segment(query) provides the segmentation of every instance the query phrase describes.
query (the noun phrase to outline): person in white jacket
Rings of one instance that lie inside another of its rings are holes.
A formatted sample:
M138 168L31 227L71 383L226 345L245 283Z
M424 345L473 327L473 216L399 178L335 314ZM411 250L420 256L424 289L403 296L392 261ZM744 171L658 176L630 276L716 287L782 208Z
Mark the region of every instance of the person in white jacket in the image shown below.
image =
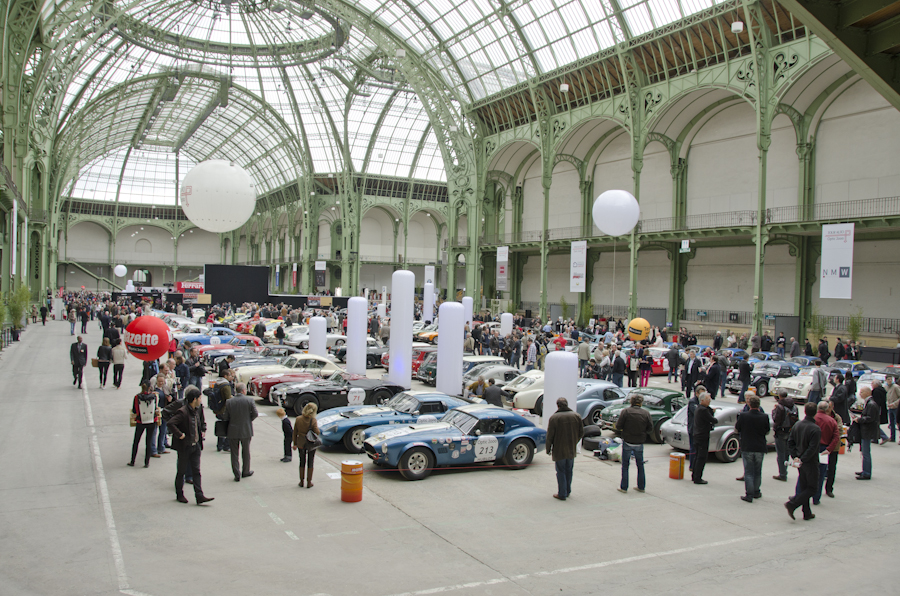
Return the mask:
M160 457L154 453L154 444L156 429L155 419L158 408L158 394L150 390L150 384L146 381L141 384L141 393L134 397L132 412L135 422L135 431L132 449L131 459L128 465L134 467L139 444L142 434L146 433L144 467L149 467L150 456Z

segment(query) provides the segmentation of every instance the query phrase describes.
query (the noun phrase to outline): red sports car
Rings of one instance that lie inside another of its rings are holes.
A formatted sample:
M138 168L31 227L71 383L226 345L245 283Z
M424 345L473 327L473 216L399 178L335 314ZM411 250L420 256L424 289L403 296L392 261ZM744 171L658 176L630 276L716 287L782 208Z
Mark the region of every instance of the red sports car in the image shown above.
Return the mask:
M306 381L315 379L316 375L306 372L299 372L295 373L284 373L265 375L253 378L249 384L248 390L249 394L260 397L268 401L271 389L277 385L282 383Z

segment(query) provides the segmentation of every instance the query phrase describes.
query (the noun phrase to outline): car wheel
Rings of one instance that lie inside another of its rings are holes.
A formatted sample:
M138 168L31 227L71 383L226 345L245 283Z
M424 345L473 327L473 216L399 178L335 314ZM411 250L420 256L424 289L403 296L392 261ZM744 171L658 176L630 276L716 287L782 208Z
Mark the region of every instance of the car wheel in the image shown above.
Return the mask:
M669 418L665 418L655 424L653 430L653 441L661 445L664 441L661 431L662 426Z
M599 426L601 422L603 408L600 406L594 406L589 412L586 418L586 422L591 425L595 425Z
M721 462L730 463L736 461L740 456L741 452L741 448L739 436L735 434L731 434L727 439L720 450L716 452L716 456Z
M383 389L375 392L373 394L367 401L369 405L383 406L385 404L392 398L389 392Z
M336 340L334 344L335 347L342 347L344 344L344 340L339 340Z
M303 394L298 397L294 402L293 407L294 412L296 416L302 416L302 411L307 403L315 403L318 407L318 400L314 395L310 394Z
M431 452L425 448L415 448L404 453L399 462L398 468L402 476L408 480L421 480L427 477L431 473L434 463L434 458Z
M539 396L536 401L534 408L529 411L532 413L542 417L543 407L543 396Z
M372 358L367 358L366 363L366 368L369 369L374 368L376 367L376 363L374 359Z
M528 439L520 438L513 441L510 445L503 459L503 463L511 469L522 469L528 466L532 461L535 447Z
M600 445L602 438L601 436L594 436L590 437L584 437L582 441L582 448L586 451L592 452L600 449Z
M769 392L769 387L768 382L764 381L758 384L757 391L757 395L760 397L766 397Z
M351 453L360 453L364 451L365 430L369 427L361 426L353 428L346 432L343 438L343 443L347 451Z

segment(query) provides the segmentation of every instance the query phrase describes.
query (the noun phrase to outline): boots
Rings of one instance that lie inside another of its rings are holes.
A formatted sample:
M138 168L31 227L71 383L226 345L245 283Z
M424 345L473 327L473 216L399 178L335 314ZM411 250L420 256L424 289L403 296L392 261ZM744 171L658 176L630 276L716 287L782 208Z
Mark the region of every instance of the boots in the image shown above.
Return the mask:
M299 475L300 477L299 486L302 487L304 486L304 481L305 469L302 465L299 469Z
M307 473L307 488L312 488L313 486L312 480L313 472L313 467L309 467Z

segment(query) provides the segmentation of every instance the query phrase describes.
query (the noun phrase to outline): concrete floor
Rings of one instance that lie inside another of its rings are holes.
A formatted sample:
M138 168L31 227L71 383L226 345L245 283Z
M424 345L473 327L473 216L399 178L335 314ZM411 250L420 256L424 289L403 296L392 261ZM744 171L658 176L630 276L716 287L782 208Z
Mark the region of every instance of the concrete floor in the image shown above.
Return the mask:
M205 492L217 500L204 507L174 501L174 453L152 461L149 469L127 467L133 434L126 417L140 374L139 362L129 358L123 390L99 390L96 369L87 368L87 391L73 389L67 352L72 339L64 322L29 327L22 341L0 354L0 449L4 464L0 484L0 593L6 595L143 594L387 595L452 593L460 595L639 594L782 592L857 593L869 588L892 594L894 549L900 515L896 502L900 445L873 447L874 480L856 483L853 473L860 469L858 450L840 459L834 499L824 498L812 522L790 521L782 505L794 484L770 480L777 471L774 452L764 460L763 500L742 503L741 465L710 462L705 473L709 486L668 479L668 447L647 446L648 493L617 493L621 466L582 455L576 462L573 496L567 502L554 501L555 477L550 458L541 453L527 470L482 469L441 471L418 483L366 465L364 501L352 505L340 502L340 481L328 477L348 455L335 449L318 454L314 489L298 489L296 464L281 463L282 435L273 406L261 406L252 446L254 477L234 483L228 454L207 448L201 458ZM92 324L85 339L93 356L100 332Z

